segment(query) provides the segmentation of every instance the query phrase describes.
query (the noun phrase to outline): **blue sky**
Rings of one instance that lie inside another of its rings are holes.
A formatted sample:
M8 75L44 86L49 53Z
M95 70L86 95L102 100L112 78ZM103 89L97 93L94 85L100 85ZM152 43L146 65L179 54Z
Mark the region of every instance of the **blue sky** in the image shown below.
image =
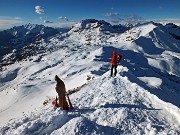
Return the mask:
M84 19L88 19L92 18L93 19L106 20L112 23L120 23L123 21L131 21L132 19L137 20L165 20L180 21L180 0L0 0L0 29L4 29L16 25L20 25L30 23L45 24L51 26L58 26L60 27L69 26Z

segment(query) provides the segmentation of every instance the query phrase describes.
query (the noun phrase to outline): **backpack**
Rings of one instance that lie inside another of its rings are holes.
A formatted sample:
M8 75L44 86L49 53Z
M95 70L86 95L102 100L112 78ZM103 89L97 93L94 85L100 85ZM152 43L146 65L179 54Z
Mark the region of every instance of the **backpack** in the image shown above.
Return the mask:
M122 57L121 53L120 55L119 53L117 56L117 62L119 63Z

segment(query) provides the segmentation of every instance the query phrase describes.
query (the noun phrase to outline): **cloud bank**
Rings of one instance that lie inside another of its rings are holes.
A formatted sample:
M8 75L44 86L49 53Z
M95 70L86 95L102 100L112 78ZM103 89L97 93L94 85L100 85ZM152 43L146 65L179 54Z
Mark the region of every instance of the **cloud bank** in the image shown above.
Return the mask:
M63 16L59 17L58 18L58 19L63 21L67 21L70 20L66 17L61 17Z
M153 21L155 22L164 24L169 23L173 23L179 26L180 26L180 20L179 18L163 19L146 19L137 15L124 15L117 13L106 13L105 15L104 13L105 20L110 23L114 25L122 24L126 24L128 23L132 24L143 23L149 21Z
M43 25L56 28L69 28L73 26L73 25L77 23L78 22L64 22L60 23L47 23Z
M165 24L169 23L173 23L179 26L180 26L180 19L173 18L171 19L153 19L152 21L159 23Z
M53 23L53 22L46 20L44 20L44 23Z
M133 24L140 23L145 21L145 19L139 16L135 15L122 15L118 13L106 13L104 16L106 21L107 21L114 25L119 24L125 24L129 23Z
M14 26L22 24L23 22L21 18L22 17L4 17L0 16L0 30L2 30L10 28Z

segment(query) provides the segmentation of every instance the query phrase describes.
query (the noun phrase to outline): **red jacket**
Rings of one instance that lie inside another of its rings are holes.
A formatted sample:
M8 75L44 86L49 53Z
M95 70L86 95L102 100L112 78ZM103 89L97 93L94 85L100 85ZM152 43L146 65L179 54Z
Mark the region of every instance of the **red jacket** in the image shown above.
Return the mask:
M113 66L119 65L118 64L120 61L122 57L123 56L119 54L118 56L116 52L117 51L113 51L112 58L111 62Z
M112 58L111 62L113 66L118 65L117 54L115 51L113 51Z

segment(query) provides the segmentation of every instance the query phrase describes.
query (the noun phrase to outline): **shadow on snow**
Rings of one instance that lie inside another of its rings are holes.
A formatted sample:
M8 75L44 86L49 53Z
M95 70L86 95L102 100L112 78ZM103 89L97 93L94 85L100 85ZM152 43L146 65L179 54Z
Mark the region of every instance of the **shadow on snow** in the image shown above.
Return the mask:
M123 104L107 104L103 106L105 107L103 108L130 108L128 109L134 108L148 110L162 110L162 109L148 108L144 105L137 105Z
M139 85L143 88L154 94L160 98L162 100L166 102L170 102L178 107L180 107L180 100L178 97L178 90L180 82L179 77L170 74L166 71L162 71L159 69L150 65L149 64L147 60L147 56L140 52L136 52L131 50L124 50L116 48L112 46L104 46L102 49L103 52L101 56L96 56L95 61L107 62L105 63L108 63L103 65L99 70L92 71L92 74L101 75L102 75L108 71L109 71L111 66L111 61L112 53L115 49L118 54L122 54L123 56L121 61L120 64L121 65L128 68L130 70L128 71L124 71L120 74L123 76L127 76L131 82L135 83ZM144 82L138 79L137 77L156 77L162 79L162 83L163 82L159 88L155 88L147 86L148 85ZM156 50L158 51L154 52L155 54L160 53L164 50ZM154 47L150 49L154 50Z

